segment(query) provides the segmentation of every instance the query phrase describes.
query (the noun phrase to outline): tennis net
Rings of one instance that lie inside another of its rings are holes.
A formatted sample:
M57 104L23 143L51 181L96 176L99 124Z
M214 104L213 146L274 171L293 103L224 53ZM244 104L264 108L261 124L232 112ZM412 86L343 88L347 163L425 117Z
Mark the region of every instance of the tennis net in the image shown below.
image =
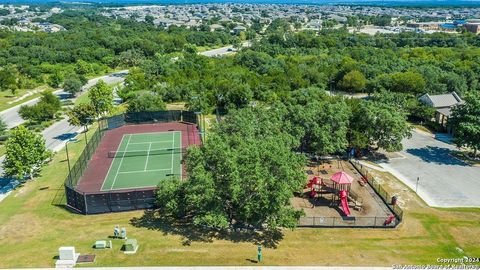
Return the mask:
M158 155L162 155L175 154L179 153L182 154L185 152L185 148L170 148L166 149L154 149L148 150L116 151L109 151L107 155L109 159L110 158L115 158L120 157L118 158L127 157L147 156Z

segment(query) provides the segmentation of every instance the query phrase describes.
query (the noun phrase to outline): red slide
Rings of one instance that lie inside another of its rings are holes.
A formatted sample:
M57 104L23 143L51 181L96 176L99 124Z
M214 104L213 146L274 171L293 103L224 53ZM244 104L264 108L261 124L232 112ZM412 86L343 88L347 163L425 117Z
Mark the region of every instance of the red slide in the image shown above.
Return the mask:
M348 206L347 195L347 191L345 190L341 190L340 193L341 202L342 208L346 216L349 216L350 214L350 210Z

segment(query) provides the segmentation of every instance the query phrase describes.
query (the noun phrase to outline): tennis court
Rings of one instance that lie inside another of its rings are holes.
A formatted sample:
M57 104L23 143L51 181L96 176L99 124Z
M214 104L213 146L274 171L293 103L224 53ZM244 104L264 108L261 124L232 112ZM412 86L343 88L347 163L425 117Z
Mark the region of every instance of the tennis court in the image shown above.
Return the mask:
M169 131L165 132L124 134L116 151L108 152L108 157L113 159L104 182L101 188L101 191L144 188L157 186L161 180L171 176L175 176L181 179L182 169L181 163L182 155L181 146L182 148L181 131Z

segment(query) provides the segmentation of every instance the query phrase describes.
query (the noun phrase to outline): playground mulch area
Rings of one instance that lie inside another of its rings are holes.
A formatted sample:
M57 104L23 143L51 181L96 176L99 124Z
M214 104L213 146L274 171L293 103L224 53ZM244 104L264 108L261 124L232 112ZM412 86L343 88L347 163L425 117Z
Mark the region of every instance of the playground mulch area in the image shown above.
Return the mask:
M185 169L182 165L182 159L185 149L191 145L200 145L201 141L196 126L192 124L182 123L157 123L151 124L128 125L106 131L100 143L88 164L88 166L80 180L77 189L82 192L88 193L105 192L120 190L146 189L156 187L161 180L172 176L181 178L185 177Z
M349 225L368 226L372 225L381 226L385 219L392 213L382 200L368 184L364 185L360 184L361 176L348 161L340 160L325 160L317 162L311 161L305 169L307 175L309 180L316 176L322 180L326 186L315 198L311 198L310 193L311 189L306 187L303 192L290 200L295 209L301 209L305 212L306 218L316 219L316 224L323 223L330 226L339 225ZM333 183L330 179L333 174L342 170L355 179L352 181L350 193L356 198L356 204L349 199L349 205L351 214L347 217L344 213L341 207L337 191L333 189Z

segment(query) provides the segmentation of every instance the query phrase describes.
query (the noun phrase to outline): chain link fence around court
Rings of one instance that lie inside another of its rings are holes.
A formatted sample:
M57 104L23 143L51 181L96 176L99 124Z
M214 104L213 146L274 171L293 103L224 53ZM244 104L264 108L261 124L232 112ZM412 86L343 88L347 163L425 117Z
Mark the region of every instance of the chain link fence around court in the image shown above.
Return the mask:
M134 210L152 208L155 204L155 193L154 189L138 189L101 192L95 192L85 193L76 188L91 159L102 139L105 131L123 126L129 124L183 122L193 124L198 128L198 114L193 112L187 111L175 110L173 111L143 112L121 114L99 120L97 128L87 143L86 146L76 161L70 169L64 184L67 204L69 208L83 214L94 214ZM177 152L181 150L183 158L186 149L171 149Z

